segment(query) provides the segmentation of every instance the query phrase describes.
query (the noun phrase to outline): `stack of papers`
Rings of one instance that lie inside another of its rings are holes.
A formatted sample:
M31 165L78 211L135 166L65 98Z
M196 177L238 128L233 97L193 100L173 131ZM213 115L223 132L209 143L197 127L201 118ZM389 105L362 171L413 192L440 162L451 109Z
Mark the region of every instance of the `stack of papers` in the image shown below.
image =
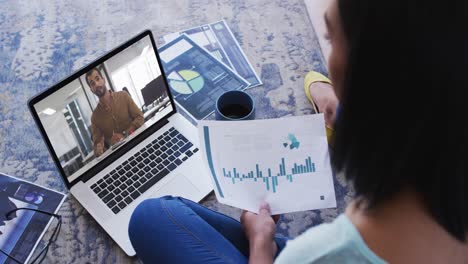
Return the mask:
M220 21L164 36L162 41L164 45L158 49L162 62L165 74L176 103L180 106L195 120L201 120L213 113L217 99L222 93L232 90L243 90L263 84L260 80L225 21Z

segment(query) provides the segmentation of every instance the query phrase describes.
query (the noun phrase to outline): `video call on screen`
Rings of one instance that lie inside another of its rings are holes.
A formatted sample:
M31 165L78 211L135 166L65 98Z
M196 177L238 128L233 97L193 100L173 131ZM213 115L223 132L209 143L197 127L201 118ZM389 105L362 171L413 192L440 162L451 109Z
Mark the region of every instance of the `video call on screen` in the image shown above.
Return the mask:
M35 109L50 141L53 149L69 181L74 180L122 145L172 111L172 106L168 97L167 88L161 73L150 37L147 36L100 64L64 86L35 105Z

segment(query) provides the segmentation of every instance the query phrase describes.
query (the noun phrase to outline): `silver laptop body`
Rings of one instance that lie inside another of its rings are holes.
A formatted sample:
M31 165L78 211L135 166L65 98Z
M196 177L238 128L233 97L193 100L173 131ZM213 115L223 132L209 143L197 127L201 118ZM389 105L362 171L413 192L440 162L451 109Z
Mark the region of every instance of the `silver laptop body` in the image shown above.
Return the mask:
M62 81L31 99L28 105L64 181L72 194L125 252L129 256L136 255L128 236L128 226L131 215L135 208L143 200L167 195L180 196L197 202L204 198L212 189L210 181L202 168L202 161L198 147L198 139L196 127L176 111L174 101L167 83L151 32L145 31ZM99 105L99 98L92 93L86 74L94 69L98 69L100 76L106 79L106 88L113 91L113 96L130 97L143 114L144 124L127 134L121 141L112 145L108 143L103 154L96 155L93 139L93 113Z

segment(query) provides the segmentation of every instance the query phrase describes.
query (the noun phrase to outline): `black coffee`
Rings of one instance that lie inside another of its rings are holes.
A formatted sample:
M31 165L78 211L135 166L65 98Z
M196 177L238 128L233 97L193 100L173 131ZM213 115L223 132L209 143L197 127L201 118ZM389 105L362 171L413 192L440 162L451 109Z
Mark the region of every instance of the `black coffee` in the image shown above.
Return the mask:
M232 105L227 105L221 108L220 111L223 115L229 118L236 119L242 118L248 115L251 111L251 109L249 109L242 105L238 104L230 104Z

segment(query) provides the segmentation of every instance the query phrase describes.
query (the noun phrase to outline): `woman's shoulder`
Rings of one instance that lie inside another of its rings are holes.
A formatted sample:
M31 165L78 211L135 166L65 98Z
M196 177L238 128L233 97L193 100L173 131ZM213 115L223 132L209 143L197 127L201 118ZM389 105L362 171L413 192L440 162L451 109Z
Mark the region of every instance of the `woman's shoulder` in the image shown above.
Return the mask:
M333 221L334 222L319 225L308 230L294 240L288 241L286 246L275 261L275 263L386 263L379 258L367 247L354 226L346 216L343 214Z

